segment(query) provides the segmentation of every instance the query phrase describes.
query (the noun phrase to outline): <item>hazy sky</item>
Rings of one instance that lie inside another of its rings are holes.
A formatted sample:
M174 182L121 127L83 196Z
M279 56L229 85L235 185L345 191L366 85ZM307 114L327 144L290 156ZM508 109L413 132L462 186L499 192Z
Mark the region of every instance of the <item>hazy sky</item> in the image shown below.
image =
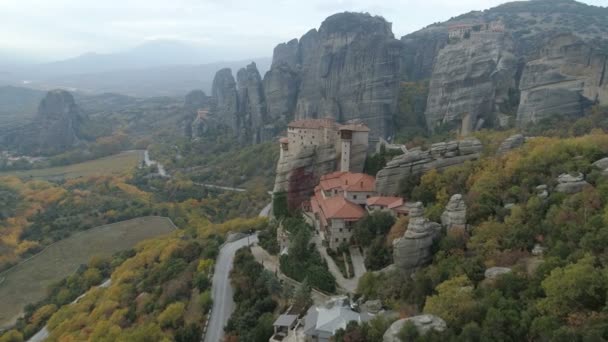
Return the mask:
M393 24L393 30L397 38L434 22L447 20L451 17L473 10L483 10L505 2L503 0L254 0L73 0L0 0L0 51L25 56L37 56L48 60L69 57L91 51L108 52L123 50L151 39L176 39L190 41L209 48L221 49L230 46L239 48L228 59L239 59L256 56L270 56L276 44L300 36L312 28L318 28L323 19L334 13L344 11L362 11L383 16ZM608 6L608 0L584 0L587 4Z

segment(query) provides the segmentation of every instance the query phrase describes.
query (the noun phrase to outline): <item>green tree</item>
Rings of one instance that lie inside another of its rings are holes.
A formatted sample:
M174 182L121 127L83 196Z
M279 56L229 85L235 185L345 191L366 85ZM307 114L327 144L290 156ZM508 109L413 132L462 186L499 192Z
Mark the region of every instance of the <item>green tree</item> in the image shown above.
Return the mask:
M466 275L462 275L450 279L443 282L436 287L437 294L427 298L424 312L436 315L444 319L449 325L456 326L461 326L463 322L471 321L477 305L473 297L473 290L472 283Z
M185 306L183 302L177 302L171 304L167 306L163 312L159 315L157 319L160 326L164 328L177 328L181 320L183 320L183 314L185 310Z
M564 267L559 267L554 269L547 278L542 281L542 287L545 292L546 297L538 301L538 307L541 312L562 317L573 311L582 310L595 310L599 309L606 304L606 292L608 288L608 283L605 272L599 269L594 266L596 259L592 256L588 255L575 263L571 263Z

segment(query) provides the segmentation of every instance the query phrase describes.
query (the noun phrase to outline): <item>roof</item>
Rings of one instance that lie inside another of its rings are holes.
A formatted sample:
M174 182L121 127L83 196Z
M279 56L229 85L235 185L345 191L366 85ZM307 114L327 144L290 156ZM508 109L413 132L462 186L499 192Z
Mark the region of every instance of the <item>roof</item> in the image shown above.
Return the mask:
M327 128L331 128L335 126L335 120L331 118L325 118L321 119L306 119L293 121L288 124L288 128L307 128L314 129Z
M299 315L295 315L281 314L273 324L273 326L276 326L289 327L297 320L298 316Z
M375 177L361 173L339 172L334 172L320 177L319 187L325 191L329 191L335 189L340 189L344 191L365 192L375 192Z
M371 130L366 125L362 124L349 124L345 125L341 125L339 128L339 130L357 131L360 132L368 132Z
M369 206L380 206L389 208L394 208L403 205L404 201L403 198L399 197L374 196L367 199L366 204Z
M279 140L279 142L283 144L287 144L289 141L290 140L286 137L281 137Z
M316 192L314 197L311 200L311 206L314 213L319 213L323 224L326 224L327 219L359 220L365 215L365 210L358 205L347 200L341 196L337 196L325 198L323 196L320 192Z
M360 314L346 307L336 305L331 308L322 308L312 307L309 309L305 318L305 323L304 334L311 336L318 336L322 338L329 338L340 328L345 329L347 324L352 321L361 322L362 318Z

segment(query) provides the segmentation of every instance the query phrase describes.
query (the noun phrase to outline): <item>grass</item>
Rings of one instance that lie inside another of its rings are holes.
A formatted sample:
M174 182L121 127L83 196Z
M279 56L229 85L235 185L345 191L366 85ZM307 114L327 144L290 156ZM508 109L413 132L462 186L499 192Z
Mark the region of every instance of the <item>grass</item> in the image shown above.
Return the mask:
M0 328L13 324L20 315L27 304L36 302L44 299L47 287L71 274L82 264L86 264L92 256L110 256L119 251L130 249L143 240L171 232L175 227L168 218L158 217L144 217L93 228L75 235L51 245L31 258L0 274Z
M22 178L32 178L48 180L58 180L100 175L120 174L137 166L143 159L144 151L139 150L122 152L118 154L81 163L64 166L29 170L0 172L0 176L16 176Z

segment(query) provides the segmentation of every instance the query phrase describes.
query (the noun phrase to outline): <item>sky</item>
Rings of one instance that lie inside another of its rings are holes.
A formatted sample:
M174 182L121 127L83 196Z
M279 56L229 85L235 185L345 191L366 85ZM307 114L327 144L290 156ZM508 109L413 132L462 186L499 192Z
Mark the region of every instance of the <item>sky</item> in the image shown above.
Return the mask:
M154 39L169 39L186 41L208 49L227 50L225 59L239 59L272 55L272 49L279 43L301 36L312 28L318 28L321 22L331 14L344 11L360 11L382 16L393 23L393 31L397 38L433 23L474 10L483 10L501 4L504 0L257 0L20 0L0 0L0 54L47 61L72 57L88 52L106 53L124 50ZM583 0L588 4L608 7L608 0Z

